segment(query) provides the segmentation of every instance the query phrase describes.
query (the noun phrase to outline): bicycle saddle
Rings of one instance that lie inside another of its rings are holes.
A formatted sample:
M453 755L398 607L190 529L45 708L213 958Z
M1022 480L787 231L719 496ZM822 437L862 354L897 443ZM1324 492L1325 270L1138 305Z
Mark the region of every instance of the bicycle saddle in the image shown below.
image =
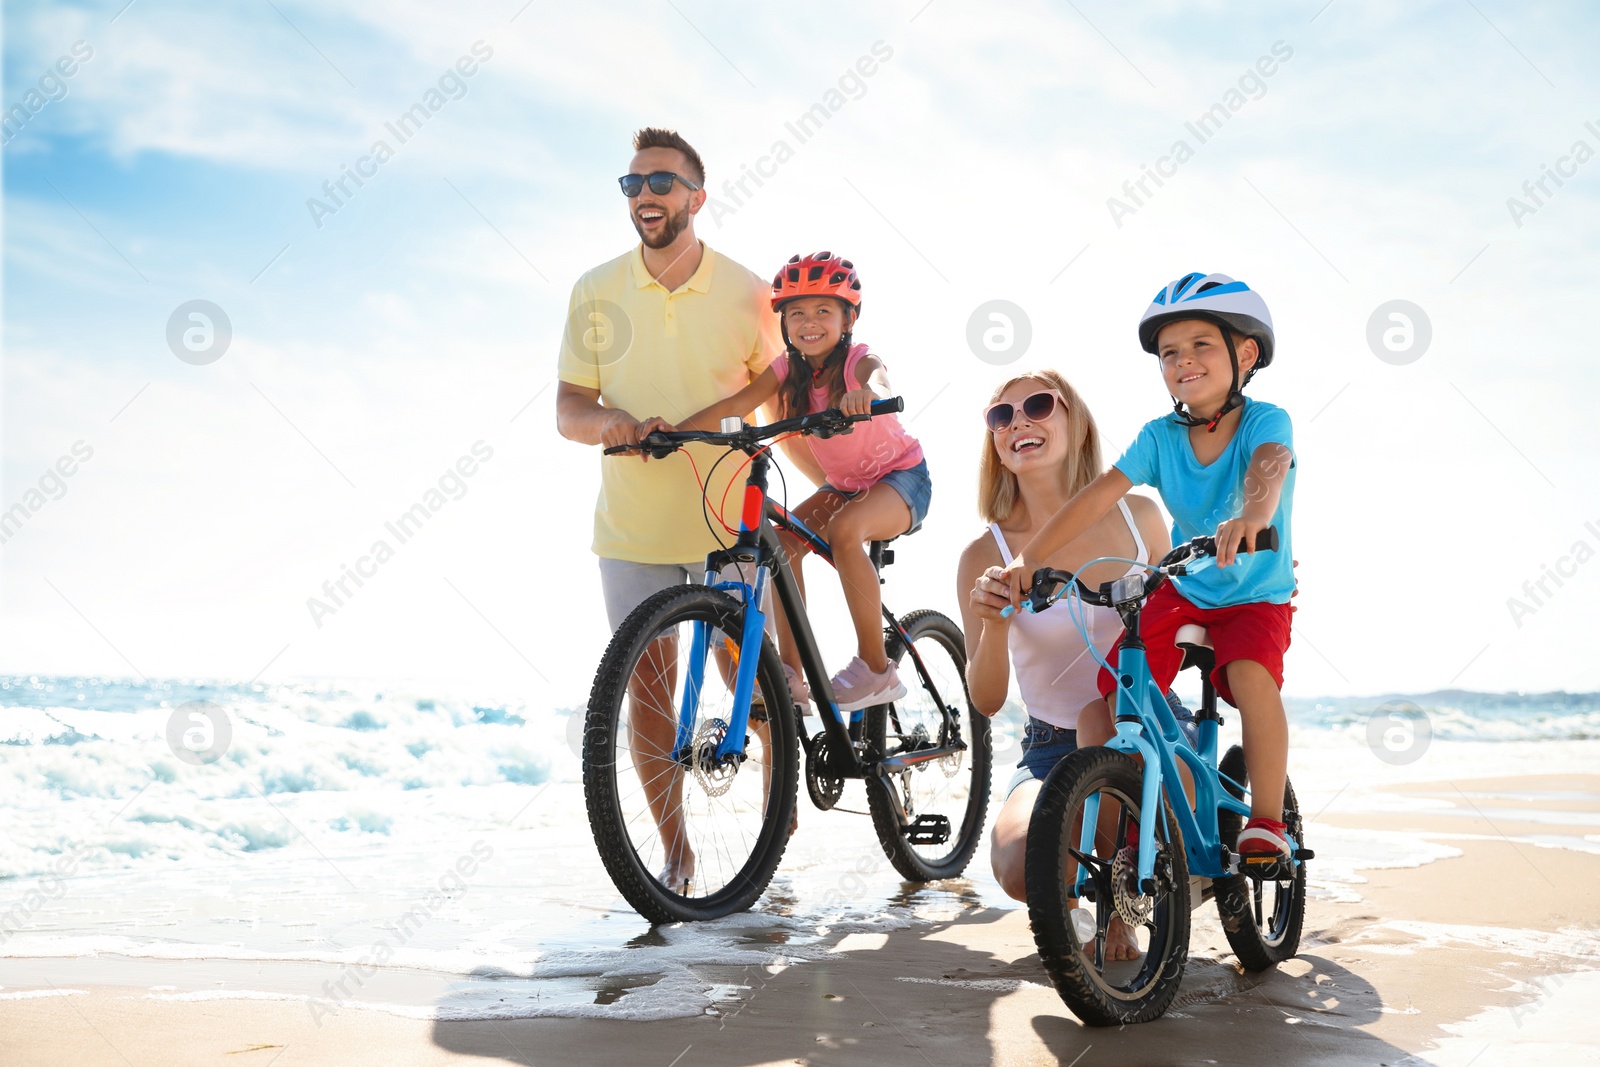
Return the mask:
M1175 637L1175 643L1184 653L1180 670L1198 666L1208 676L1215 666L1215 653L1208 632L1204 626L1190 623L1180 627Z

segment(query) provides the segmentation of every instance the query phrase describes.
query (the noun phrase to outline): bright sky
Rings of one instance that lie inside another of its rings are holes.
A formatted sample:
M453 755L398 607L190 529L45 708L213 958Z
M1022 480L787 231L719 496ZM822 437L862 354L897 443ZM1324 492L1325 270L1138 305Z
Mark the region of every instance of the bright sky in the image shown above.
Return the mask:
M1300 466L1294 527L1302 588L1285 689L1299 696L1437 689L1600 689L1593 639L1600 548L1599 375L1583 352L1600 228L1600 84L1591 55L1597 19L1585 5L1294 3L1280 6L955 3L756 5L680 0L639 5L391 2L217 4L115 0L87 5L18 3L5 6L3 482L0 505L16 517L0 550L0 672L232 677L340 676L452 680L537 701L581 703L606 636L589 531L600 458L553 431L553 367L570 285L636 241L616 186L639 125L676 126L700 148L721 208L700 216L700 236L764 276L795 251L838 249L860 265L869 304L858 335L886 356L929 455L937 492L927 529L903 545L887 591L891 606L956 609L955 556L980 527L973 502L982 405L1001 376L1032 365L1062 369L1094 405L1112 458L1167 402L1152 360L1137 349L1135 320L1159 285L1188 270L1229 272L1264 292L1278 321L1279 359L1251 389L1293 415ZM306 604L479 443L491 452L435 517L319 628ZM1009 367L981 361L966 341L973 311L996 298L1024 309L1032 343ZM201 366L174 357L167 322L195 299L224 309L232 337L222 357ZM1394 299L1420 307L1432 330L1426 351L1374 354L1368 319ZM331 215L306 203L358 165L370 175ZM839 600L823 589L814 606L837 651L848 634ZM420 101L438 109L403 141L385 127ZM819 102L830 117L802 142L788 126ZM747 165L772 175L732 190ZM362 164L380 138L394 154Z

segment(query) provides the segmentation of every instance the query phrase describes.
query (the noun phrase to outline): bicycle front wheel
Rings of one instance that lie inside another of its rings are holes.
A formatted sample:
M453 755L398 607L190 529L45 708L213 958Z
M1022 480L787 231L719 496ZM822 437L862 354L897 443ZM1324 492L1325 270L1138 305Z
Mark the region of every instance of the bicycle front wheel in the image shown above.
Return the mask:
M1031 818L1027 838L1025 877L1030 920L1043 965L1064 1002L1087 1025L1106 1026L1147 1021L1162 1015L1176 996L1186 962L1190 927L1189 884L1184 847L1174 817L1163 801L1160 812L1141 811L1142 769L1130 756L1103 748L1078 749L1056 766L1043 783ZM1152 885L1139 884L1136 852L1141 821L1153 818L1156 853ZM1090 869L1081 899L1071 897L1080 861ZM1108 943L1125 947L1131 937L1133 959L1108 960Z
M617 889L639 913L654 923L715 919L750 907L765 889L786 846L795 806L798 768L795 713L776 651L764 636L757 671L758 690L773 713L749 725L742 755L721 760L716 753L733 720L733 689L745 607L725 593L695 584L666 589L641 603L614 634L593 683L585 724L583 778L589 823L601 857ZM681 722L689 744L675 750Z
M893 866L907 879L919 882L956 877L966 868L980 840L988 802L991 763L990 722L969 703L965 680L965 643L960 629L951 619L935 611L914 611L900 620L911 645L893 635L887 650L909 692L899 702L867 708L866 725L870 749L880 758L915 757L918 751L963 742L966 748L866 781L869 805L880 843ZM925 682L913 664L909 650L914 647L929 675Z

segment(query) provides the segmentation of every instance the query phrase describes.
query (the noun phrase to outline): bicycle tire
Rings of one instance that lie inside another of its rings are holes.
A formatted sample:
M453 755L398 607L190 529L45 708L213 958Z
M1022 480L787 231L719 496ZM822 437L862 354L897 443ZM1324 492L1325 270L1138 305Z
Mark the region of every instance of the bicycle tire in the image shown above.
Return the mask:
M967 751L896 773L892 778L869 777L866 784L869 808L881 847L896 870L909 881L923 882L959 876L969 864L980 841L987 812L992 756L989 720L971 705L966 689L964 636L956 623L937 611L919 610L905 614L900 623L926 665L943 702L956 704ZM905 643L896 632L888 639L888 655L897 665L909 693L897 703L867 708L866 733L871 751L878 757L889 756L927 741L937 742L942 717L934 691L928 689L908 657ZM940 815L949 820L949 836L944 843L913 843L902 828L898 810L901 805L912 820L921 815ZM899 806L890 790L900 789Z
M630 905L652 923L711 920L749 908L766 888L787 845L799 778L796 715L770 714L765 736L752 725L747 746L760 760L748 758L730 773L715 767L703 777L696 767L653 769L669 762L657 754L648 773L670 775L696 861L695 877L683 893L662 883L653 868L667 856L645 793L640 761L625 706L636 665L664 634L702 621L736 642L743 629L744 605L724 592L693 584L665 589L642 602L616 631L603 657L590 693L583 746L584 795L591 831L609 876ZM697 752L717 740L717 710L726 715L732 700L713 657L708 656L703 693L692 736ZM777 652L765 636L757 669L758 682L770 708L786 708L792 703ZM688 642L678 635L678 668L669 716L676 722ZM735 842L725 848L709 836L724 824L736 824ZM720 686L722 706L712 698Z
M1261 972L1296 956L1304 922L1306 890L1306 864L1302 861L1296 865L1293 879L1284 880L1252 879L1240 873L1214 881L1214 894L1225 935L1242 966L1249 972ZM1298 848L1304 844L1297 800L1291 781L1285 780L1284 819ZM1219 764L1220 773L1247 787L1248 775L1242 748L1233 745ZM1219 810L1219 836L1229 850L1234 852L1244 822L1239 815ZM1239 799L1244 799L1241 793L1225 783L1224 787ZM1270 911L1265 902L1270 891L1271 899Z
M1072 926L1067 864L1076 862L1067 850L1077 846L1074 812L1081 816L1085 799L1097 794L1116 802L1116 830L1096 848L1096 857L1113 848L1109 842L1125 841L1130 818L1140 820L1142 769L1130 756L1104 748L1093 747L1074 752L1054 768L1042 785L1029 825L1025 861L1026 893L1031 926L1042 963L1057 992L1075 1015L1088 1026L1110 1026L1149 1021L1164 1013L1176 997L1187 960L1190 927L1189 884L1183 842L1170 807L1163 801L1157 836L1159 875L1165 867L1165 888L1154 896L1142 896L1113 888L1112 899L1097 889L1093 903L1097 933L1091 951ZM1138 960L1109 962L1103 959L1104 936L1119 895L1136 908L1140 900L1149 901L1148 922L1134 928L1147 936ZM1110 887L1113 875L1109 872L1095 884ZM1114 872L1119 858L1106 865Z

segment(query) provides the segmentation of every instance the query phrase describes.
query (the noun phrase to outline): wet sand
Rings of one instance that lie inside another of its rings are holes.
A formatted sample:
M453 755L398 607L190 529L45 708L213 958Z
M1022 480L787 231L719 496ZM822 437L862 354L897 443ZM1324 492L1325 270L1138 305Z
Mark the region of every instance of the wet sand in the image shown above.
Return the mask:
M1391 788L1398 803L1455 796L1448 809L1340 814L1336 805L1316 821L1330 831L1419 834L1461 853L1417 867L1371 870L1349 888L1353 902L1311 901L1299 958L1262 975L1240 973L1208 903L1197 912L1188 967L1178 999L1163 1020L1122 1030L1083 1028L1047 984L1023 911L979 906L937 921L887 932L838 934L825 942L831 953L789 966L696 968L727 992L700 1016L649 1022L563 1018L444 1021L352 1007L314 1019L301 995L261 999L152 992L164 969L193 968L204 961L141 961L139 986L13 986L0 993L0 1062L7 1064L621 1064L635 1065L904 1064L1409 1064L1600 1063L1600 1038L1591 1009L1600 981L1600 776L1476 780L1463 792L1447 782ZM1570 842L1566 847L1529 844L1552 833Z

